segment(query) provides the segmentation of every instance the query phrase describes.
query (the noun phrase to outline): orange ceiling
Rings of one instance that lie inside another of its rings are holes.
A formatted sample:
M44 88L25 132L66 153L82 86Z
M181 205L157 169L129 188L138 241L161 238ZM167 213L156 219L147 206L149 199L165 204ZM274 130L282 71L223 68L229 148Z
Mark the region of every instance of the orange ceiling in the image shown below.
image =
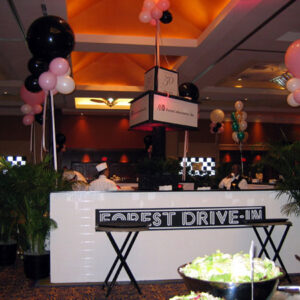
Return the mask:
M67 0L67 6L68 22L72 28L75 34L106 35L124 36L134 36L155 37L155 27L140 22L138 17L143 5L143 0ZM74 51L71 56L73 72L73 76L77 84L88 85L118 85L143 86L144 80L144 73L154 66L154 55L141 54L108 53L78 52ZM168 38L196 39L218 15L231 0L170 0L171 6L169 10L172 14L174 20L169 24L161 24L161 38ZM172 56L161 57L161 66L170 69L172 69L180 57Z

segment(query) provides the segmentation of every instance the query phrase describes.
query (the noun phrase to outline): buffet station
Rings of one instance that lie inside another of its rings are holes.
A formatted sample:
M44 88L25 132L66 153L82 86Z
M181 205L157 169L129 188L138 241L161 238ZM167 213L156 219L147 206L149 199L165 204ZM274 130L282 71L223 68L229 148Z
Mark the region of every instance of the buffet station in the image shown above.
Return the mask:
M224 253L237 253L241 251L248 253L251 241L255 244L259 253L261 247L256 234L251 227L245 226L245 222L260 222L265 219L279 219L284 222L291 222L290 230L279 248L285 230L285 226L276 226L272 232L272 241L280 253L280 257L288 273L299 273L300 263L295 259L295 255L300 253L299 233L300 219L294 216L287 217L281 213L281 206L287 202L285 196L276 199L277 192L272 190L212 191L172 191L150 192L128 191L117 192L79 191L52 193L50 199L50 215L57 223L58 227L51 231L50 238L51 268L51 283L74 283L103 282L116 256L111 244L104 232L96 232L98 222L127 221L149 222L149 230L140 233L127 259L128 264L137 281L180 279L177 268L199 256L209 255L219 250ZM117 231L114 236L118 245L122 243L126 233ZM129 279L123 267L117 281L128 281ZM271 243L265 247L272 260L274 253ZM280 266L279 261L275 264Z

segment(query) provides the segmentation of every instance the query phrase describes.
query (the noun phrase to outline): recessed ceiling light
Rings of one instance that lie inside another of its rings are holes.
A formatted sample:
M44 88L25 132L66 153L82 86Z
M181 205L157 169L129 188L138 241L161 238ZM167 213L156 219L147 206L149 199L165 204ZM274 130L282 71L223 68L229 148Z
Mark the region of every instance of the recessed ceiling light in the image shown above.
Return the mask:
M242 81L242 78L239 78L236 80L241 81Z
M6 95L9 93L6 91L4 91L3 94Z

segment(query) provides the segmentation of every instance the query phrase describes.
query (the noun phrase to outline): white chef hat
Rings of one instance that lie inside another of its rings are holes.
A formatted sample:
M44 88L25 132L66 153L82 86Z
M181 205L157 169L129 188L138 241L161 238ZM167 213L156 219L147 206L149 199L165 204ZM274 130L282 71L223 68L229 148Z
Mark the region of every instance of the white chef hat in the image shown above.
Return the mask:
M106 162L105 162L98 164L96 167L97 171L100 172L106 169L107 169L107 166Z

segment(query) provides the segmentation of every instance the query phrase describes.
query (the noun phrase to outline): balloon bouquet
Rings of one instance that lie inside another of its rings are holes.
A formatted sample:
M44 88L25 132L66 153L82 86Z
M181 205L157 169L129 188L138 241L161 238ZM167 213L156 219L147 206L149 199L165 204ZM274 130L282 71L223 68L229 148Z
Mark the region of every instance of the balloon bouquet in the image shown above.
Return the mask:
M224 132L224 124L223 122L225 114L224 113L221 109L214 109L210 114L210 121L211 119L210 128L210 132L213 134L219 134Z
M247 114L244 110L243 112L242 110L244 106L243 101L237 100L234 105L236 110L236 112L232 112L231 114L232 122L233 120L232 127L233 132L232 134L232 138L234 142L239 144L241 159L241 165L242 175L244 171L242 155L242 144L246 142L248 138L248 132L244 131L247 129L247 124L246 120L247 118Z
M235 143L243 143L247 141L248 137L248 132L244 131L247 129L247 124L246 120L247 118L247 114L244 110L243 112L242 110L244 106L242 102L243 101L237 100L239 101L236 101L234 107L235 105L236 112L232 112L231 117L233 122L232 125L232 131L233 129L232 138Z
M170 23L172 20L172 15L168 10L170 6L170 1L168 0L144 0L143 7L139 15L139 20L143 23L149 23L153 26L156 26L159 19L162 23L166 24Z
M74 34L71 28L65 20L57 16L45 16L35 20L28 29L26 38L29 49L33 56L28 63L28 69L31 74L25 80L24 84L21 88L20 93L21 99L26 103L21 106L21 110L24 115L23 120L23 125L31 125L35 120L41 123L41 114L43 110L43 143L45 138L44 134L47 99L50 98L52 119L53 147L56 147L55 135L54 108L53 96L57 93L68 94L74 91L75 87L75 83L71 75L71 70L67 59L74 47ZM57 169L56 156L56 151L54 151L54 163L55 169ZM44 103L44 109L42 106Z
M287 102L290 106L295 107L296 107L300 106L300 39L295 41L288 47L288 48L285 55L285 64L288 70L294 77L288 80L286 84L286 88L290 93L287 98Z

